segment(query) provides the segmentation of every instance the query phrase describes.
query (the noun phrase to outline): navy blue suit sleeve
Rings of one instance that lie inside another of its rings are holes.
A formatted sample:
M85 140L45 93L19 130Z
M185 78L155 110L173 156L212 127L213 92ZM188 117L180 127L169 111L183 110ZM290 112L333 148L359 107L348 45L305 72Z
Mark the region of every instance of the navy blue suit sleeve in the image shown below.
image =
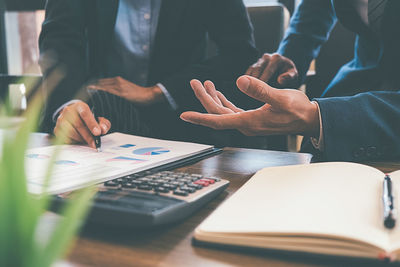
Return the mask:
M337 21L333 5L331 0L302 0L292 17L289 28L286 32L285 36L279 47L278 52L280 54L291 59L295 64L299 72L300 79L299 80L301 84L304 80L310 64L313 59L316 58L320 50L321 45L327 41L330 33Z
M325 147L324 148L324 159L330 161L334 160L349 161L365 161L387 159L398 159L400 156L400 91L387 91L385 92L372 92L364 93L349 97L338 97L315 99L319 104L321 112Z

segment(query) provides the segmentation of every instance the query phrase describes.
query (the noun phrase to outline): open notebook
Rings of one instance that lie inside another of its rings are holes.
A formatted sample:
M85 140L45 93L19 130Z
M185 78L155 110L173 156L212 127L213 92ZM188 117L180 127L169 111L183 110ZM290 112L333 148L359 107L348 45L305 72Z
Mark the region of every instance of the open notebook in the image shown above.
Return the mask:
M194 238L199 241L221 244L312 253L369 258L380 258L400 256L400 223L392 230L386 229L383 224L382 184L385 176L381 171L368 166L352 163L318 163L318 164L268 168L260 171L253 177L239 190L213 213L196 229ZM395 191L400 189L400 170L390 174L392 178L395 192L395 208L400 208L398 196Z
M47 189L47 193L52 194L62 193L74 190L88 185L102 182L126 175L146 170L166 164L184 159L212 150L213 146L190 143L161 140L117 133L113 133L102 137L102 152L98 152L94 149L84 146L73 145L51 146L30 149L26 154L26 169L28 184L28 189L31 193L38 194L42 192L45 179L49 164L53 164L54 168L52 174L50 183ZM59 151L54 163L51 158L55 151Z

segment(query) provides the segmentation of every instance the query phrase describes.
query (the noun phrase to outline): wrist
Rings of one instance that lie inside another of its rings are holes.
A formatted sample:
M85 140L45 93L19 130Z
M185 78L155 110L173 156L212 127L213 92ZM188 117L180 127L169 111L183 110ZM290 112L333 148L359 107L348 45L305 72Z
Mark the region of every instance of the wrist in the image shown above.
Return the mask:
M315 138L319 138L320 132L320 123L321 125L320 119L320 115L318 103L314 101L311 101L310 110L308 113L307 120L306 124L307 126L306 134L310 136Z
M163 92L160 87L158 87L157 85L155 86L150 87L151 97L150 96L151 101L149 101L155 104L156 103L164 102L166 100Z

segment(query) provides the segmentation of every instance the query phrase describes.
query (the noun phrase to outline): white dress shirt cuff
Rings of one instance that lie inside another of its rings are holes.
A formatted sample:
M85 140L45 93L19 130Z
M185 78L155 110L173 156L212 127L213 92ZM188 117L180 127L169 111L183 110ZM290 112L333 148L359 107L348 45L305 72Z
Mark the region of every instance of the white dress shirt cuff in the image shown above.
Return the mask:
M318 102L314 101L313 102L317 105L318 109L320 125L319 139L312 137L311 138L311 142L314 147L315 148L320 151L323 152L324 150L324 142L323 133L322 118L320 108Z
M171 95L165 87L160 83L156 84L156 86L158 86L160 88L167 100L167 101L172 109L176 111L178 109L178 105L177 104Z
M53 122L56 122L57 120L57 118L59 114L66 106L79 102L81 102L81 100L75 100L77 99L73 100L67 102L58 108L53 114L52 118Z

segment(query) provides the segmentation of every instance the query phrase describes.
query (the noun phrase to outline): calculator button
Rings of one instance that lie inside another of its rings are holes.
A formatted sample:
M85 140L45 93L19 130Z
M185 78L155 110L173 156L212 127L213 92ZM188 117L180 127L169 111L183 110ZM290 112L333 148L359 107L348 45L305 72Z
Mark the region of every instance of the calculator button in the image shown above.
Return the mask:
M169 193L170 191L170 190L164 187L156 187L154 190L159 193Z
M174 195L184 196L188 196L189 194L190 193L180 190L175 190L174 193Z
M198 184L204 186L205 187L209 186L209 183L205 181L201 180L197 180L199 181L195 181L194 184Z
M173 190L177 188L177 186L167 183L166 183L161 186L172 190Z
M150 186L155 187L159 185L159 183L153 181L151 182L146 183Z
M131 183L125 183L121 186L124 188L136 188L136 185L135 185Z
M203 188L203 186L199 184L195 184L191 183L192 184L188 184L187 186L192 188L196 188L194 189L199 190Z
M185 183L174 181L176 182L170 182L171 185L178 186L183 186Z
M134 181L131 181L131 183L137 186L144 184L144 182L136 180L132 180Z
M185 186L181 187L180 186L180 190L190 193L192 193L196 192L196 189L191 187Z
M152 190L152 187L148 185L139 185L138 188L140 190L144 190L148 191Z
M214 184L215 182L215 180L204 178L200 180L203 181L210 183L208 184Z
M119 186L119 183L114 180L110 180L112 181L108 181L104 183L105 186L114 187Z

